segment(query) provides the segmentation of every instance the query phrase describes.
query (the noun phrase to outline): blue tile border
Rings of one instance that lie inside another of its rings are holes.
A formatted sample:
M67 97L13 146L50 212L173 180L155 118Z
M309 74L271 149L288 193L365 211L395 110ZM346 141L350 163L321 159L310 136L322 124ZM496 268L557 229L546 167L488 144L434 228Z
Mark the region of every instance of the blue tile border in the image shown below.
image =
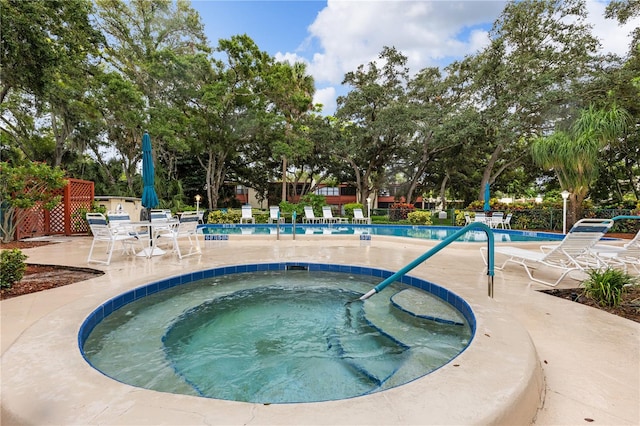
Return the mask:
M310 271L336 272L384 278L390 277L394 273L387 270L369 267L334 264L323 264L303 262L282 262L276 263L245 264L215 268L193 272L156 281L128 291L106 301L87 316L80 328L78 336L78 345L84 357L83 347L89 335L96 325L116 310L136 300L172 287L185 284L202 279L238 273L264 271L282 271L291 266L305 267ZM426 291L455 307L464 317L470 327L472 340L476 330L476 320L473 311L468 303L461 297L446 288L422 279L406 275L397 280L399 282Z

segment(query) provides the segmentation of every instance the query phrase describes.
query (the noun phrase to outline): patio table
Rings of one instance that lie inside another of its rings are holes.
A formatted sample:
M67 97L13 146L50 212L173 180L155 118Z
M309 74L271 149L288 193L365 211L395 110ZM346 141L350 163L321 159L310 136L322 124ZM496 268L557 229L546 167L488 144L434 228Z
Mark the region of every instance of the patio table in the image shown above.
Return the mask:
M154 245L155 235L157 228L173 228L179 224L179 220L174 219L163 221L146 221L130 222L130 226L138 228L139 227L147 227L149 238L149 246L135 255L140 256L146 256L147 258L151 258L151 256L157 256L165 254L167 252Z

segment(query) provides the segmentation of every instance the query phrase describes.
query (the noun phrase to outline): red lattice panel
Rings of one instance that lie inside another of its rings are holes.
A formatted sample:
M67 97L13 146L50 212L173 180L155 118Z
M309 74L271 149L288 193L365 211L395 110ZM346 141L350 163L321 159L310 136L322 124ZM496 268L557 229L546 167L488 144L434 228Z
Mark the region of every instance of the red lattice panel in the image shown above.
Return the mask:
M45 210L38 206L28 210L20 210L17 214L23 217L16 231L16 238L20 240L25 238L48 235L65 235L84 234L88 233L88 227L83 217L84 212L90 211L94 196L94 182L75 179L67 179L68 185L58 191L57 195L62 196L62 200L56 207L49 211Z
M18 209L15 216L20 218L16 231L16 238L19 239L41 236L45 236L45 218L44 211L39 205L29 209Z
M66 212L68 215L66 222L69 226L67 230L67 234L84 234L88 233L89 229L86 221L83 217L83 213L90 211L94 198L94 183L89 181L77 180L73 180L66 202Z

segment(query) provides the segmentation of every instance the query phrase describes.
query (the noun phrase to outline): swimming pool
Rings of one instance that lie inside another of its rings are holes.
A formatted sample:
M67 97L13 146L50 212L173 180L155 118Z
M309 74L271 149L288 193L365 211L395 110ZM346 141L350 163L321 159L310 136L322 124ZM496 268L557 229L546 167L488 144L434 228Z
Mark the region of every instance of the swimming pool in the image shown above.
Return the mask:
M329 224L296 224L295 229L296 235L374 235L412 238L434 240L443 240L462 228L450 226L392 225ZM275 235L279 232L284 235L292 235L294 228L292 224L280 225L279 230L276 225L260 224L206 224L199 226L206 238L221 235ZM532 231L493 229L495 242L530 242L557 241L562 239L564 235L545 232ZM485 231L470 230L457 241L478 242L487 242L487 237Z
M128 384L154 390L238 401L269 403L313 402L348 398L385 390L404 384L439 368L461 353L471 341L476 319L465 301L450 291L421 279L405 277L382 294L365 302L349 303L392 273L384 270L343 265L275 263L262 265L245 265L203 271L201 279L192 275L150 284L110 300L90 315L81 328L79 342L85 358L107 376Z

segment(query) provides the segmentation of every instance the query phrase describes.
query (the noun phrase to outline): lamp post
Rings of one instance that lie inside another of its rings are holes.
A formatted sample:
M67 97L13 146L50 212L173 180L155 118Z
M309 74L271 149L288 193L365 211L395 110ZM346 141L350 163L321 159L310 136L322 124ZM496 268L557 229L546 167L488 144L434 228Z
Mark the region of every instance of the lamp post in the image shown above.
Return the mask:
M199 214L199 205L201 198L201 197L198 193L195 197L196 205L196 213Z
M566 190L565 190L561 192L561 194L563 201L563 234L566 234L567 222L567 200L570 194L571 193Z
M371 197L367 197L366 201L367 203L368 210L368 214L367 217L369 218L369 222L371 222L371 207L372 201Z

